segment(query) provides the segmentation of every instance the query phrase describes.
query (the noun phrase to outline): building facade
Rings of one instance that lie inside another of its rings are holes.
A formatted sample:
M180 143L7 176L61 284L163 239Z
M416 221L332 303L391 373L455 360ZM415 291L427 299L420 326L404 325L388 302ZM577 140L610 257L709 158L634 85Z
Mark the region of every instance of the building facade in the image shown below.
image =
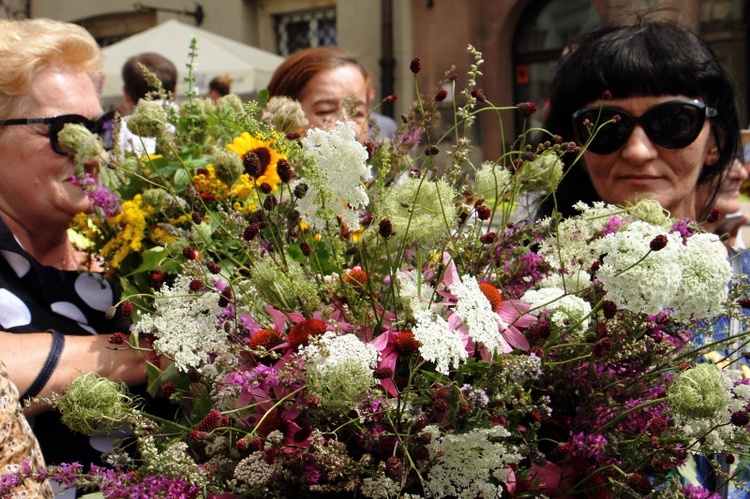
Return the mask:
M395 117L407 111L418 89L426 95L432 95L449 70L459 74L458 84L463 85L474 58L466 51L469 44L481 52L484 60L478 84L492 104L511 106L519 102L533 101L541 108L554 66L568 41L572 36L599 23L626 19L638 13L664 17L681 22L700 32L711 44L735 81L742 124L746 128L750 114L748 94L750 3L743 0L215 0L200 2L184 0L146 0L146 4L129 0L1 0L0 14L9 17L48 17L82 24L105 46L172 18L277 54L286 55L306 46L335 45L351 49L372 72L377 99L394 93L399 99L393 106L384 106L382 111ZM503 121L482 117L474 141L481 144L484 158L497 158L504 145L513 141L521 126L516 113L509 111L501 115ZM408 70L412 57L420 57L423 69L416 77ZM450 105L446 104L445 120L450 120Z

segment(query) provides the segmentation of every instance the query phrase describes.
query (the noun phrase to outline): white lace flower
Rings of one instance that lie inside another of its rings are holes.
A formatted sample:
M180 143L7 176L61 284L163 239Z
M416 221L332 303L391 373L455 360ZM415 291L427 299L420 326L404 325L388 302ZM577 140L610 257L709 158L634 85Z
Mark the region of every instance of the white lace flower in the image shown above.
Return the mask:
M317 177L302 179L308 186L308 192L298 202L297 209L303 220L319 231L325 228L327 223L336 222L337 217L351 229L356 231L359 227L358 212L369 204L369 197L363 183L371 178L371 171L367 164L368 154L363 145L356 141L354 130L347 123L339 122L332 130L310 129L302 140L303 147L308 156L315 160Z
M308 378L308 387L311 392L320 397L322 405L334 408L352 408L363 400L368 390L375 382L373 374L378 358L378 351L371 345L363 343L355 334L346 334L339 336L330 331L308 345L300 348L300 354L305 361L305 368Z
M416 270L399 270L396 276L399 286L399 297L403 303L406 309L413 313L419 311L429 309L429 300L433 298L434 290L424 278L418 280L418 275Z
M429 311L420 311L414 315L417 323L412 331L416 340L420 343L420 354L426 360L436 364L436 371L447 376L450 367L457 368L461 361L465 361L468 355L462 340L458 334L450 328L446 320L439 316L435 316Z
M535 290L529 290L522 296L522 301L529 303L531 306L531 313L537 314L542 310L549 311L551 322L559 327L577 326L577 330L586 330L589 325L589 317L592 310L589 303L576 295L566 294L563 289L552 287Z
M731 266L722 255L718 236L708 233L700 233L688 238L681 252L682 283L677 292L674 302L680 306L675 310L675 317L679 320L688 321L691 317L700 318L714 318L723 312L725 302L728 296L728 284L732 276Z
M509 479L508 466L519 462L522 458L515 447L506 445L498 440L511 434L500 425L487 429L476 429L464 434L448 434L432 440L428 446L431 456L439 456L436 463L429 471L426 484L427 497L455 497L465 499L473 499L477 497L500 497L503 492L502 484Z
M219 305L220 295L217 291L208 291L201 293L193 293L189 288L191 276L181 273L172 286L164 285L156 294L153 314L143 314L138 324L139 329L144 332L153 334L156 338L153 345L156 352L171 359L179 370L188 371L193 368L198 368L209 360L209 355L225 352L227 348L227 336L223 329L219 327L218 320L222 310Z
M475 277L468 275L464 275L461 282L453 283L450 287L451 293L457 297L456 312L468 329L469 336L489 349L493 354L497 352L506 353L512 349L503 337L500 331L508 328L508 324L504 322L498 314L494 312L489 301L479 287Z
M683 245L681 237L675 233L666 233L663 229L641 221L632 222L625 230L609 234L600 240L595 246L599 254L604 255L601 266L596 275L607 292L607 298L615 303L618 308L646 314L656 314L665 308L674 308L677 304L674 300L682 281L682 267L680 263L680 252ZM667 245L659 251L650 252L650 243L655 237L660 235L667 238Z

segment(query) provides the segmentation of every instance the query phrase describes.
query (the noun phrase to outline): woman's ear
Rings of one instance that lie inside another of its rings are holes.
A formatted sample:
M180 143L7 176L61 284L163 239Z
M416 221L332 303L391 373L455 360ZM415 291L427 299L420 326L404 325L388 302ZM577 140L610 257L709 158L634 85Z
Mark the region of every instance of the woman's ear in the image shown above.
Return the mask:
M707 152L706 157L705 164L708 166L712 166L717 163L719 159L720 153L719 155L718 147L714 145L709 148Z
M705 158L705 165L709 166L713 166L718 161L720 157L720 153L717 139L713 130L709 137L709 141L707 150Z

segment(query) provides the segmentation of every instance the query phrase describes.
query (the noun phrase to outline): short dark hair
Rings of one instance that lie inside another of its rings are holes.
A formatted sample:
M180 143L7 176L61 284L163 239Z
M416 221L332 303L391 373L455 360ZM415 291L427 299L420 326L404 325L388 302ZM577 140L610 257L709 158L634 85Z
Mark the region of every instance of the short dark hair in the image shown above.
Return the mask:
M231 86L233 82L233 75L226 75L224 76L217 76L212 79L209 83L209 90L213 90L217 92L220 96L224 96L228 95L231 91Z
M128 59L122 69L122 77L124 81L125 88L134 103L136 103L150 92L157 90L149 85L142 68L141 65L156 76L162 84L163 89L170 92L175 92L178 74L175 66L171 61L157 53L148 52L139 54Z
M719 159L713 166L703 169L698 180L699 185L715 183L718 190L719 181L731 164L738 151L739 139L739 127L733 85L714 53L704 40L687 28L666 21L639 19L634 24L606 26L585 34L571 44L558 65L551 87L549 111L543 128L567 141L575 138L572 122L573 113L591 102L602 98L606 90L615 99L643 96L682 95L702 100L706 105L718 110L718 115L710 119L710 127L718 145ZM569 170L556 194L558 210L565 215L573 214L572 205L579 201L591 202L599 199L586 173L581 167L571 168L567 164ZM714 203L715 189L700 215ZM543 212L551 213L551 200L547 200Z

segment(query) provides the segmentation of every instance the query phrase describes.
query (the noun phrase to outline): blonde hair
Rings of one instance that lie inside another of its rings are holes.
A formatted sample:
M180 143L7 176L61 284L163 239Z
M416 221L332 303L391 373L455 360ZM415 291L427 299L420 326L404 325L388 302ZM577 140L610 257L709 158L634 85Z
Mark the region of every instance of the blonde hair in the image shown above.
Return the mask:
M74 24L46 19L31 19L27 20L0 20L0 119L19 118L14 114L23 112L31 103L29 98L34 78L40 71L50 68L58 67L71 70L78 70L94 78L101 74L103 63L101 52L94 38L82 27ZM5 127L0 127L1 135Z

